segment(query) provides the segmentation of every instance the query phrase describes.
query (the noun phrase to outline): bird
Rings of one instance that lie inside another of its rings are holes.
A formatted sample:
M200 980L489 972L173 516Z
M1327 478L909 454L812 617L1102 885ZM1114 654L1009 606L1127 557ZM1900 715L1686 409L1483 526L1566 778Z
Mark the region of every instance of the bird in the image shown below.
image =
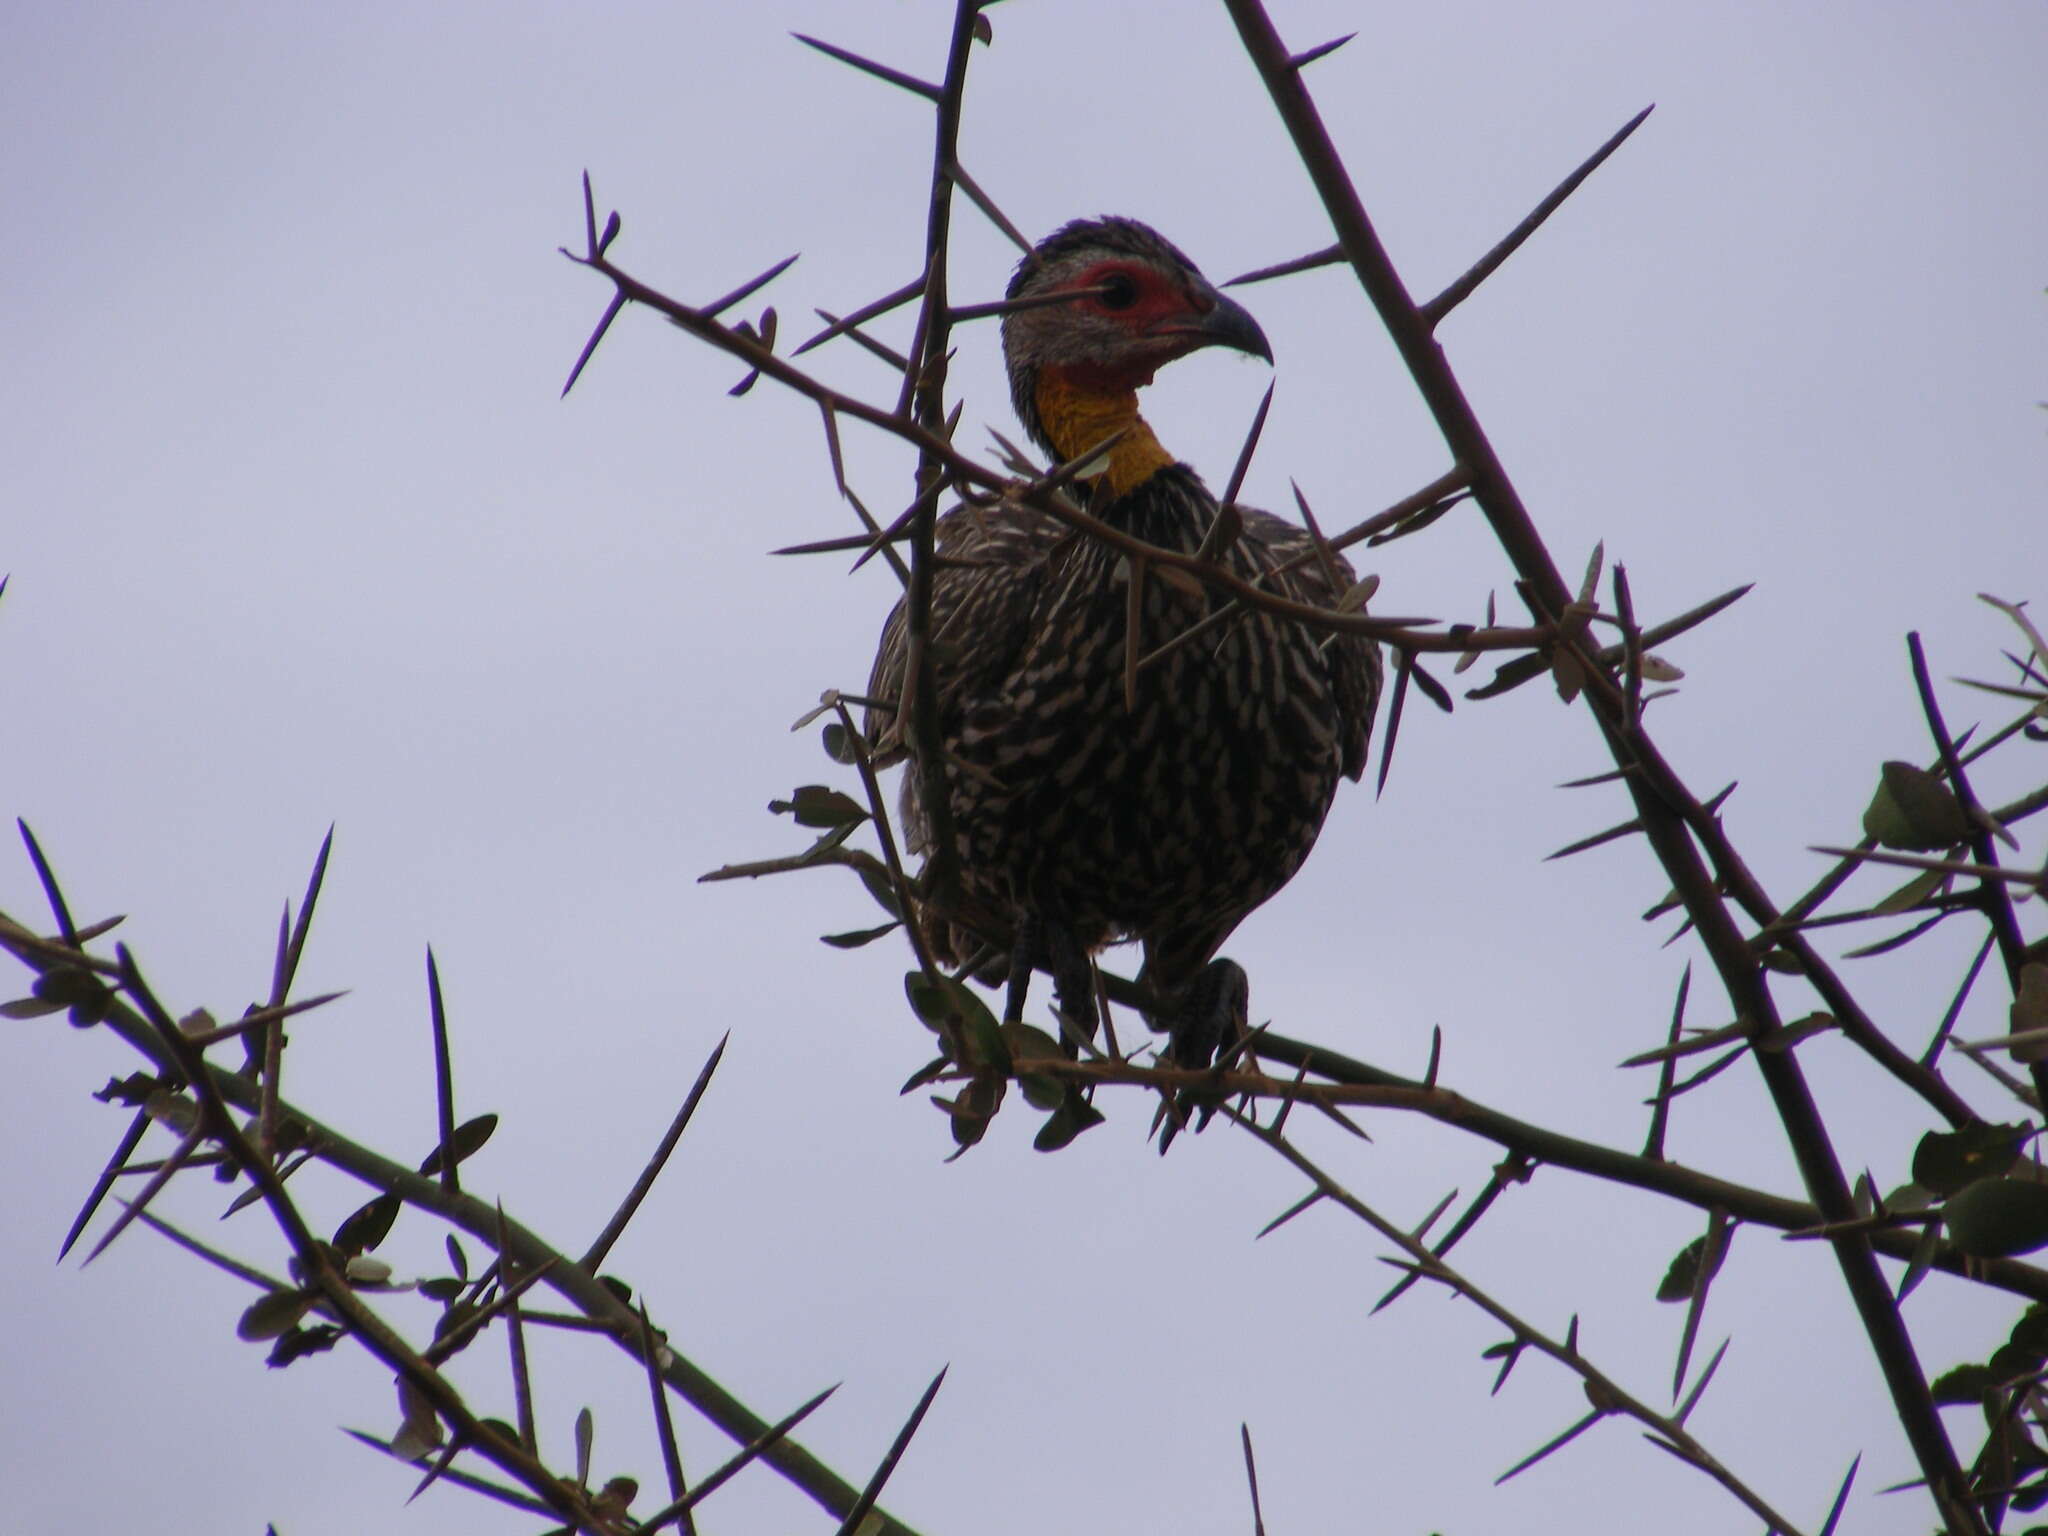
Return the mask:
M1141 942L1147 1025L1167 1035L1166 1060L1205 1069L1248 1020L1248 978L1217 951L1243 919L1290 881L1316 842L1340 779L1362 776L1383 673L1375 642L1247 609L1213 618L1228 598L1185 574L1147 563L1138 577L1125 553L1013 498L954 507L936 520L927 651L957 870L952 897L929 928L932 955L991 980L1008 949L1006 1022L1019 1018L1033 967L1053 973L1056 1010L1072 1036L1093 1037L1097 1016L1091 957L1113 942ZM1062 465L1084 457L1074 493L1092 515L1142 541L1186 555L1207 549L1221 568L1290 600L1336 609L1356 582L1349 564L1299 526L1250 507L1225 513L1196 470L1167 451L1138 410L1137 395L1161 367L1204 347L1273 358L1259 324L1167 239L1134 218L1106 216L1069 221L1026 254L1008 286L1001 336L1013 405L1029 437ZM906 694L907 598L886 619L869 683L862 732L877 767L917 754ZM917 766L904 774L902 816L908 848L930 860L937 842ZM1208 626L1130 675L1130 649L1144 658L1206 620Z

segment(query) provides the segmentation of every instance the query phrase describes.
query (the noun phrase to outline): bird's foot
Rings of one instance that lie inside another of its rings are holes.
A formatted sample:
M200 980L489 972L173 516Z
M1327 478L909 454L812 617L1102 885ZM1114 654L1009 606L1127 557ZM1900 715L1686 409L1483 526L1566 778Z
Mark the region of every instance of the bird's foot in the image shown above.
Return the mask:
M1212 960L1181 992L1162 1021L1170 1039L1162 1058L1168 1065L1202 1072L1215 1065L1219 1072L1230 1064L1249 1031L1249 983L1244 969L1228 959ZM1162 1155L1182 1128L1198 1131L1205 1127L1225 1095L1199 1090L1186 1090L1166 1097L1155 1123Z
M1048 967L1054 976L1055 1004L1063 1045L1070 1057L1078 1058L1084 1045L1093 1043L1100 1018L1096 1002L1094 966L1087 951L1064 925L1050 922L1045 929L1048 951Z
M1054 989L1053 1008L1066 1054L1077 1059L1083 1046L1093 1041L1099 1023L1093 962L1087 950L1064 923L1020 911L1015 918L1015 937L1010 954L1003 1023L1021 1023L1034 968L1042 967L1052 974Z
M1021 1023L1032 974L1039 950L1040 924L1031 914L1019 912L1015 921L1013 942L1009 961L1003 1020L1005 1024Z

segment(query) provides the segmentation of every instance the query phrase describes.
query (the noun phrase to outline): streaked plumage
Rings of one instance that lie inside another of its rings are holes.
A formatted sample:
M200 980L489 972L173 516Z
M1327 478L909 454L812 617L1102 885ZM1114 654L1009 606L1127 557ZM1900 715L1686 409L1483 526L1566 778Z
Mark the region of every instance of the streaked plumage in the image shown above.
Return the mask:
M1121 554L1022 504L955 509L938 521L938 553L956 562L934 574L932 663L961 872L957 919L999 947L1035 929L1034 959L1061 974L1063 1007L1093 1016L1072 980L1071 959L1127 937L1144 942L1144 980L1163 1005L1151 1022L1174 1030L1176 1058L1207 1061L1217 1031L1190 1016L1229 1003L1230 980L1209 964L1232 929L1295 874L1317 837L1340 776L1361 775L1381 677L1376 646L1355 636L1329 638L1255 614L1237 614L1138 673L1134 708L1125 700L1129 567ZM1025 260L1010 287L1011 298L1079 288L1107 292L1005 316L1004 343L1017 410L1031 436L1059 459L1074 458L1122 426L1126 434L1087 491L1087 506L1102 519L1167 550L1196 551L1219 511L1199 475L1164 452L1136 412L1135 392L1164 363L1210 343L1270 356L1258 327L1167 242L1134 220L1100 219L1066 225ZM1334 606L1353 575L1337 558L1335 587L1302 528L1245 508L1242 533L1222 556L1227 569L1298 601ZM1149 653L1199 621L1224 599L1163 578L1152 567L1143 589L1139 654ZM901 603L886 624L868 691L897 700L904 684L905 618ZM930 853L931 832L913 771L905 773L904 820L912 850ZM906 752L893 711L870 710L865 731L884 762ZM971 947L956 933L934 935L941 950L964 962Z

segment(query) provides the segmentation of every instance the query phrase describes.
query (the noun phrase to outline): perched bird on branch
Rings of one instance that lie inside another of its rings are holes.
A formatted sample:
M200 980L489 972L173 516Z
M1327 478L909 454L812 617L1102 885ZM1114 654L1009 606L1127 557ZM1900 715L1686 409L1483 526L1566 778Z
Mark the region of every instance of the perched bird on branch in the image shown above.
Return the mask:
M938 957L983 969L1009 951L1009 1017L1019 1015L1031 967L1051 970L1066 1024L1091 1035L1097 1018L1089 956L1110 942L1141 940L1152 1028L1170 1033L1169 1059L1204 1067L1247 1012L1245 973L1215 952L1241 920L1291 879L1316 841L1340 776L1361 776L1382 675L1374 642L1240 610L1179 641L1228 601L1192 574L1129 555L1027 504L965 505L938 519L927 658L952 829L959 874L931 941ZM1070 296L1006 312L1002 339L1015 408L1030 436L1064 464L1111 442L1070 494L1097 518L1147 543L1187 555L1203 550L1222 568L1291 600L1334 609L1353 583L1351 567L1296 526L1251 508L1224 512L1196 472L1164 449L1138 412L1137 393L1163 364L1214 345L1272 359L1259 325L1156 231L1125 217L1070 222L1026 257L1007 290L1011 301ZM870 684L864 731L880 763L916 754L920 731L909 719L907 607L900 602L886 623ZM935 831L916 763L904 776L904 823L912 850L932 855Z

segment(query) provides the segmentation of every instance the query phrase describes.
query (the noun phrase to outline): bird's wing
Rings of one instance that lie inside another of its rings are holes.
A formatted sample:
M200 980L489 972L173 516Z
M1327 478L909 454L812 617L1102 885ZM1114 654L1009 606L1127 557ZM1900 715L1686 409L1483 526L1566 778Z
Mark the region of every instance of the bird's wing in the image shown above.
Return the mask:
M960 507L937 520L934 551L942 559L933 576L928 659L942 723L957 720L970 703L996 695L1015 658L1028 642L1045 559L1070 535L1061 523L1030 508L1005 503L989 507ZM880 766L905 755L896 709L903 691L908 648L907 600L899 600L884 627L866 694L878 703L866 709L862 730Z
M1305 529L1262 510L1240 507L1245 527L1239 548L1261 551L1273 571L1298 559L1291 569L1267 577L1266 585L1286 597L1325 608L1334 607L1357 579L1353 568L1340 553L1330 552L1327 571ZM1342 634L1332 637L1325 651L1341 721L1342 765L1346 777L1358 781L1366 765L1372 725L1382 685L1382 661L1377 643L1362 635Z

